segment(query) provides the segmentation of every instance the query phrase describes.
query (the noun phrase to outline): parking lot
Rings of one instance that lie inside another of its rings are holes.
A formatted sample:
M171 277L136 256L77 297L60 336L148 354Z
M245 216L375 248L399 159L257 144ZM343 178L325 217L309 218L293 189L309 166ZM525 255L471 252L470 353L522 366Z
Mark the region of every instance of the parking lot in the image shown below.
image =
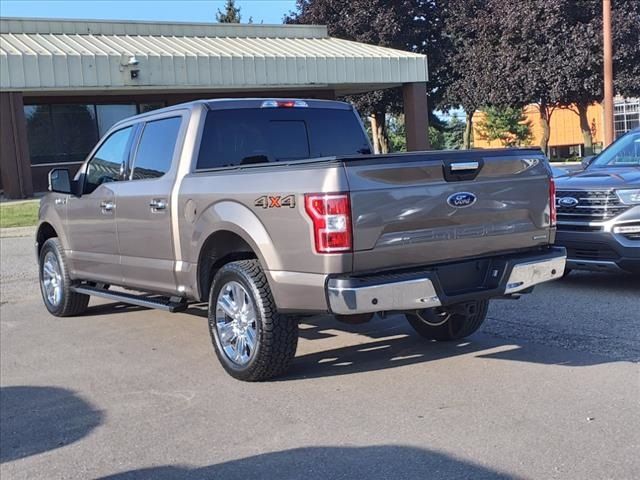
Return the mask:
M320 317L305 320L294 366L289 375L268 383L248 384L232 380L219 365L210 344L205 310L196 307L183 314L172 314L94 300L86 316L61 319L48 315L41 303L31 237L14 237L1 239L1 478L6 479L95 478L237 478L312 479L319 478L434 478L631 479L640 477L640 369L640 279L626 276L575 273L563 281L538 287L534 294L517 301L493 301L489 318L479 333L458 344L429 343L418 338L398 315L353 327Z

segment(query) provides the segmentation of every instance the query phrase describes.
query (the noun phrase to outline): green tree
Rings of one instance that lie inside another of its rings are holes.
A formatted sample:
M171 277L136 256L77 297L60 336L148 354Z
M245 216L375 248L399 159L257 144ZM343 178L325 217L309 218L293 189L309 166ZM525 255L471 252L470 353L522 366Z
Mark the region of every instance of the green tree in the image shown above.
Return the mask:
M389 115L387 126L389 141L389 152L406 152L406 133L403 114L397 115ZM430 125L427 133L429 140L431 149L438 150L453 148L448 146L448 137L451 133L450 124L445 124L437 119ZM464 129L464 122L462 124Z
M387 133L389 141L389 152L406 152L406 132L404 123L404 119L402 115L390 115L387 124Z
M538 109L543 132L540 146L548 154L549 126L552 114L557 107L575 105L587 150L591 144L591 129L586 113L589 105L602 99L602 0L440 0L444 25L441 44L444 51L443 108L459 105L468 113L465 146L469 146L473 132L472 113L481 106L521 107L527 104L535 104ZM616 93L626 96L640 96L640 15L640 2L636 0L617 0L613 3L614 69Z
M503 79L495 75L494 64L496 60L495 51L496 36L491 29L484 26L491 21L492 12L488 11L488 0L441 0L439 4L443 25L442 32L439 42L444 56L441 68L441 81L442 100L439 108L446 110L455 107L461 107L466 112L465 127L463 137L462 148L471 148L473 137L473 113L482 106L490 104L492 100L498 101L497 92L504 92L507 88L496 84Z
M449 119L443 133L444 141L444 148L450 150L455 150L463 148L465 129L465 121L461 120L455 113Z
M500 141L503 146L509 147L527 145L531 143L531 123L528 121L521 108L506 107L504 108L490 107L484 110L484 118L479 122L478 131L481 138L488 141Z
M224 7L222 12L219 8L216 14L216 21L220 23L241 23L242 16L241 15L241 8L236 6L235 0L227 0ZM250 17L248 23L253 23L252 17Z
M603 94L603 48L602 25L602 0L575 0L575 8L570 8L567 13L570 39L566 47L571 53L572 63L565 94L565 101L573 106L580 120L585 155L593 155L592 126L587 114L588 107L594 103L601 101ZM617 94L629 97L640 96L640 21L640 3L636 0L616 0L613 5L614 78L614 89Z
M430 80L428 87L431 109L437 103L439 92L438 67L442 53L438 41L440 37L441 17L438 13L438 3L434 0L404 0L400 1L382 0L296 0L296 10L285 17L286 23L327 25L329 34L334 37L413 52L427 54L429 60ZM354 104L363 115L369 119L374 129L372 136L379 152L387 152L391 148L386 121L387 114L402 114L402 95L399 88L371 92L359 95L348 96L346 100Z

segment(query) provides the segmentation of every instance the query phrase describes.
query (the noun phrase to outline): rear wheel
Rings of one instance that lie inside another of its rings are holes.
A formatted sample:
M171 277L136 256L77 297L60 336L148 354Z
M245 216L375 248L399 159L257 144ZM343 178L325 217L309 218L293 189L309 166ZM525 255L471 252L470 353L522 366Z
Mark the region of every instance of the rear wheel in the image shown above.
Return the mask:
M410 324L418 334L425 338L440 341L450 341L457 340L469 336L479 329L486 318L489 304L489 300L480 300L450 307L445 309L436 308L415 311L414 313L407 313L406 317Z
M246 381L263 381L285 372L294 358L298 339L298 324L296 319L278 313L266 278L257 260L245 260L230 263L222 267L215 276L210 292L209 301L209 326L213 344L218 358L227 372L235 378Z
M44 244L39 255L39 275L41 291L45 306L50 313L59 317L79 315L85 311L90 300L89 296L71 291L71 282L64 252L58 238L49 238Z

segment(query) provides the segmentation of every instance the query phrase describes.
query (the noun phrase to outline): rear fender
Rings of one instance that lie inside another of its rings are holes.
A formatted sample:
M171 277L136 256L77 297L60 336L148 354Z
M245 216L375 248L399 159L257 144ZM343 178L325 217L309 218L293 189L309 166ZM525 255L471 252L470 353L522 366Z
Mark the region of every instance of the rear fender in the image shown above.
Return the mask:
M236 234L249 244L261 263L262 267L266 270L278 270L282 269L281 259L274 247L273 241L261 221L251 210L239 203L231 201L222 201L212 205L200 214L194 225L193 234L191 241L193 248L194 259L195 263L208 237L215 232L226 230Z

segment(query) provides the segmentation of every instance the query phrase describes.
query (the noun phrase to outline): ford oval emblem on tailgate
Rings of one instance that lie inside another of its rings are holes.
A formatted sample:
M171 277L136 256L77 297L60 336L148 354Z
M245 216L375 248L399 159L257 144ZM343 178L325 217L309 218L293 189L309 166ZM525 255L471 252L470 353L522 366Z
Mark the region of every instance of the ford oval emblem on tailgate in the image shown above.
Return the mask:
M463 208L468 207L472 205L476 202L477 198L473 193L467 192L459 192L451 195L447 198L447 202L451 207L458 208Z

